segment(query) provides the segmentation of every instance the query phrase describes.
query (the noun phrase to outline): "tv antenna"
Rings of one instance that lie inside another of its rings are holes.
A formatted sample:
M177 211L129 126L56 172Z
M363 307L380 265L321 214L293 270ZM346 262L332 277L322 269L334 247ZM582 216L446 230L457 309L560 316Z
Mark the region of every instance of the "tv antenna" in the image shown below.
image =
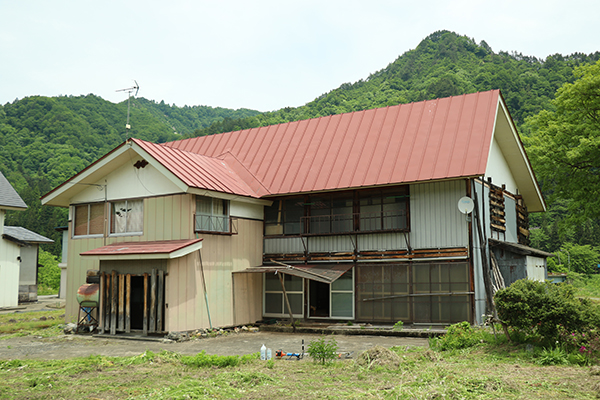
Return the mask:
M130 101L133 91L135 91L135 93L134 97L137 96L140 87L136 80L134 80L135 84L135 85L129 88L121 89L120 90L116 90L116 92L124 92L124 91L128 92L128 105L127 112L126 133L126 138L129 139L129 131L131 127L129 123L130 115Z

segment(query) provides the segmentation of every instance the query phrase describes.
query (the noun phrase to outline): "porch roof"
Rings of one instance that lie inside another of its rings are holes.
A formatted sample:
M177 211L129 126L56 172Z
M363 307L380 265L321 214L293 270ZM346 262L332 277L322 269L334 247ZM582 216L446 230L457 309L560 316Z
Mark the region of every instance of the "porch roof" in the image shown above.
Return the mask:
M346 272L353 267L354 264L348 263L344 264L310 264L277 266L271 265L265 265L258 267L252 267L238 272L263 273L284 273L290 275L313 280L324 283L330 284L338 279Z
M97 257L100 260L121 260L154 259L172 259L182 257L202 248L202 238L198 239L182 240L148 241L146 242L123 242L115 243L80 253L81 256Z
M539 257L543 258L554 257L555 255L551 253L529 247L521 244L502 241L497 240L490 238L488 240L491 247L499 247L517 254L527 256L532 256Z

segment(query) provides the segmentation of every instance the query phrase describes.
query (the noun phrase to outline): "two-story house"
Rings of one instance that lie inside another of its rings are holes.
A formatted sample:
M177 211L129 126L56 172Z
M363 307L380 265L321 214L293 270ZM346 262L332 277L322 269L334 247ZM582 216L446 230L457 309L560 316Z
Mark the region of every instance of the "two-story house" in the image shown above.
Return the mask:
M101 328L115 332L140 329L145 332L182 331L211 326L228 326L249 323L265 318L288 317L288 303L294 317L363 322L448 323L466 320L476 324L486 309L486 276L492 251L508 284L516 276L505 273L518 269L521 278L544 279L546 254L528 247L527 213L546 209L529 161L499 90L318 118L160 144L130 139L43 197L43 204L69 207L67 316L77 315L75 292L85 282L87 269L101 271ZM473 200L474 212L458 208L466 196Z

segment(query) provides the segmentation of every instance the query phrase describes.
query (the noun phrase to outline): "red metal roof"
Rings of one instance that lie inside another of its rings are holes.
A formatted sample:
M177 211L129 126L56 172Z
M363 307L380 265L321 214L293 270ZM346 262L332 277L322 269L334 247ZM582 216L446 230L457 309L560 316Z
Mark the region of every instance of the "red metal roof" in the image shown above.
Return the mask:
M239 176L228 165L224 160L190 152L137 139L130 139L143 149L180 179L188 186L221 192L254 197L258 197L258 194Z
M201 239L181 240L151 241L145 242L125 242L115 243L100 247L95 249L80 253L81 256L112 256L116 255L120 256L127 255L167 255L194 245L204 240L200 238Z
M500 95L498 90L484 92L362 111L189 139L144 147L152 147L152 155L188 184L209 189L224 191L251 196L333 190L343 188L364 187L484 175L493 135L494 125ZM255 180L253 189L233 180L243 174ZM200 174L194 174L193 166L203 166ZM236 162L216 160L228 156ZM141 146L149 143L136 140ZM192 154L205 156L196 158Z

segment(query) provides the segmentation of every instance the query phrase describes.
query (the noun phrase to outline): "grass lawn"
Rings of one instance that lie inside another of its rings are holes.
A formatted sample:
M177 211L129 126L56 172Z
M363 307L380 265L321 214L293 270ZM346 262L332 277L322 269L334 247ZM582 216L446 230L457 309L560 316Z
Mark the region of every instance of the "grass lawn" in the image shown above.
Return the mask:
M399 367L367 365L360 365L353 360L336 361L330 365L320 365L307 360L278 360L267 362L258 360L256 355L250 359L238 360L239 365L218 368L218 356L186 356L165 352L158 354L147 353L134 357L103 357L99 356L57 361L18 360L0 361L0 399L227 399L232 398L255 399L261 398L280 399L515 399L565 398L595 399L599 393L600 377L596 368L567 366L540 366L533 363L525 351L509 346L488 352L484 348L440 353L423 349L409 350L393 349L401 359ZM199 357L211 358L206 366L194 361Z

